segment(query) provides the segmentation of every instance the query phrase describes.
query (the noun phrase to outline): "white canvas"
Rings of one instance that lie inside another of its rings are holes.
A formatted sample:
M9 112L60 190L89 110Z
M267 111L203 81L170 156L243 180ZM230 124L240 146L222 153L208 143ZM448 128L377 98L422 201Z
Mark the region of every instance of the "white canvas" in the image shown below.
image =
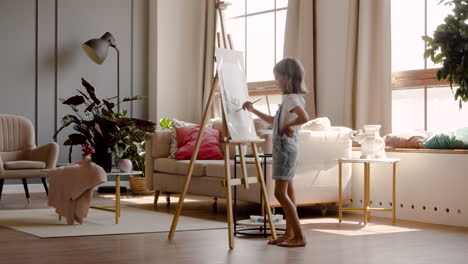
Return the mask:
M242 110L238 111L242 106L245 101L248 101L248 91L243 64L243 53L238 51L222 49L216 49L215 53L216 61L219 63L218 72L220 83L221 96L227 124L230 135L232 140L249 140L256 139L257 137L253 121L250 112Z

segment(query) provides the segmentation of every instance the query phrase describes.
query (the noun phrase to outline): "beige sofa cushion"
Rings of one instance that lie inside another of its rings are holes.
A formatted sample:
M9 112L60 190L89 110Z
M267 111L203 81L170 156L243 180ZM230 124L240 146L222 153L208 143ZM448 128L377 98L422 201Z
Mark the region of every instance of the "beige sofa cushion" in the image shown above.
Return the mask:
M20 160L18 161L14 161L4 162L4 168L7 170L13 170L32 169L44 169L46 168L46 164L45 162L37 161L32 161Z
M172 159L165 157L167 158L158 158L154 160L154 171L167 173L176 174L186 175L190 162L190 160L178 160ZM197 160L195 164L192 175L198 177L206 175L206 167L205 160Z
M44 178L48 177L48 175L47 170L43 169L30 169L26 170L5 170L2 178L9 179L28 178Z
M172 131L170 130L164 130L160 131L156 131L153 135L153 139L152 154L154 158L167 157L169 156L169 154L171 143Z

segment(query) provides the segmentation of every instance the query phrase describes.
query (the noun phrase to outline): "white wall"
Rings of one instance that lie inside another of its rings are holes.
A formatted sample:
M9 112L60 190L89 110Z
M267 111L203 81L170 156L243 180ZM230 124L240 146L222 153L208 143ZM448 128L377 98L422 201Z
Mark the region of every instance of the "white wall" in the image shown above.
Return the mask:
M106 61L101 65L94 64L82 51L81 44L91 38L97 38L109 30L115 37L121 54L120 83L121 97L133 95L147 95L148 0L39 0L1 0L0 5L0 113L21 115L30 119L35 126L38 146L53 141L52 136L56 128L60 126L60 119L70 111L56 100L60 98L66 98L76 94L75 89L81 88L81 76L94 84L100 97L110 97L116 95L116 55L114 50L110 49ZM124 105L134 117L147 118L147 99L131 104ZM64 132L58 139L61 149L59 162L64 163L67 158L67 148L61 146L68 132ZM82 155L77 147L73 158L77 159Z
M156 78L151 82L150 95L151 100L156 102L156 105L150 106L150 118L156 121L165 117L200 123L202 108L202 99L201 88L203 73L203 66L202 62L204 45L204 28L205 18L202 14L205 7L205 1L167 0L159 0L150 4L151 14L155 14L156 18L152 17L150 21L150 31L157 36L151 41L152 45L150 54L154 61L150 69L156 68Z
M316 36L317 56L316 60L317 64L316 72L317 110L318 116L324 116L329 117L333 125L343 125L344 121L344 110L343 106L344 98L345 68L345 57L347 45L348 12L349 4L349 0L317 0L316 7Z

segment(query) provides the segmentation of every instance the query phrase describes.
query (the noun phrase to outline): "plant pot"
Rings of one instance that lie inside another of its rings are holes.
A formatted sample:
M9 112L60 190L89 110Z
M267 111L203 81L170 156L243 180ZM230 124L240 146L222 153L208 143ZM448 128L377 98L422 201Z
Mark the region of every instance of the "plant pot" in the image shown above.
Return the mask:
M148 194L152 194L153 192L146 189L145 184L145 178L143 177L133 176L129 176L129 180L130 186L131 191L135 194L144 194L144 195Z
M111 172L112 168L112 153L109 148L96 148L94 153L91 156L91 160L95 163L103 168L105 172Z

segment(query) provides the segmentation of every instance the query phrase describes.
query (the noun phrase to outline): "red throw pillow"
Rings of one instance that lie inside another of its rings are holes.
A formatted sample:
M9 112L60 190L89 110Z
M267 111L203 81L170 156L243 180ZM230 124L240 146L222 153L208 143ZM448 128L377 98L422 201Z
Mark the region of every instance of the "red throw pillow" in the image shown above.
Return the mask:
M178 148L174 159L181 160L186 160L191 159L195 146L199 130L199 125L195 126L176 127L176 131L177 143ZM224 157L220 147L219 139L220 137L220 131L215 129L208 128L206 127L203 132L201 143L197 158L199 160L219 160L224 159Z

